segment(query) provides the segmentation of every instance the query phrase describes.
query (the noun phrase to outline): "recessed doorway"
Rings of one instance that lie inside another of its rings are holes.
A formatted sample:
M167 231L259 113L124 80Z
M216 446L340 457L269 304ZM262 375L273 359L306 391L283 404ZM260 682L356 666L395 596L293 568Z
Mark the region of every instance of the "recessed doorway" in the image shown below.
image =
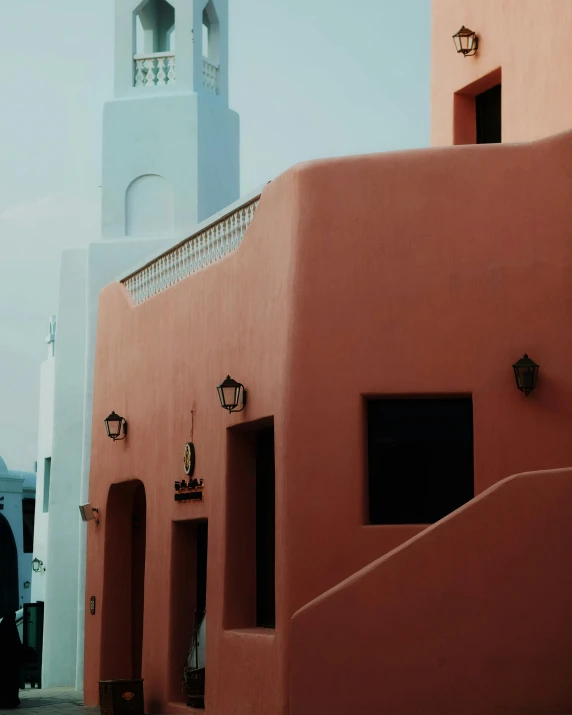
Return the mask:
M111 485L106 508L104 570L104 584L102 606L101 679L142 678L145 565L146 543L146 497L144 485L138 480Z
M206 679L206 621L208 542L208 521L204 519L173 521L171 575L170 658L170 697L173 702L179 702L184 695L186 704L196 708L204 708L204 686Z
M235 426L227 430L227 512L224 618L224 629L262 628L275 629L276 619L275 559L275 433L273 416Z

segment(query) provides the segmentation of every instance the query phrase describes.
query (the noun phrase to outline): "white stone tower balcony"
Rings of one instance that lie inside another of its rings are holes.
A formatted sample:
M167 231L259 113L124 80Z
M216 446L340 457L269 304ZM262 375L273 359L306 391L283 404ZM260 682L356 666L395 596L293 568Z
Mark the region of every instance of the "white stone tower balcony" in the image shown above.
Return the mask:
M176 85L176 73L175 52L167 52L159 52L138 54L134 55L134 87L150 87ZM202 60L202 86L214 94L219 95L219 65L203 55Z
M228 107L228 0L115 0L115 99L106 103L104 110L102 188L102 236L109 239L188 236L194 226L236 200L239 192L239 117Z
M148 87L172 85L175 84L175 53L170 51L134 55L135 87Z
M213 94L228 104L228 0L121 0L117 0L116 25L116 97L129 97L135 92L148 91L154 88L169 87L174 90Z

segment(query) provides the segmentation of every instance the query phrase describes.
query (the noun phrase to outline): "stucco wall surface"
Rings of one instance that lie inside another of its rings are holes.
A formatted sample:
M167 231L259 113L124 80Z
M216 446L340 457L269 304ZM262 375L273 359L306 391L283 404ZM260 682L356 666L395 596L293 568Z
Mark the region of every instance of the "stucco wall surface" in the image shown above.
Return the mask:
M268 186L239 250L136 307L122 286L113 283L101 293L95 371L90 501L102 508L112 483L140 478L147 491L147 547L143 669L149 712L176 712L179 706L168 702L169 654L170 594L185 571L170 563L173 520L209 517L207 668L207 709L210 714L288 712L289 622L294 613L321 594L422 531L425 525L371 526L367 522L365 395L473 395L476 495L510 474L571 464L572 383L569 372L572 252L569 236L569 198L572 188L572 133L528 145L467 146L316 161L294 167ZM234 562L225 539L240 496L226 428L274 415L276 462L276 632L224 630L240 595L227 589ZM198 476L207 480L205 503L175 504L172 483L181 477L181 451L190 434L192 409ZM87 597L96 594L100 603L106 579L103 564L106 529L104 512L99 527L89 524ZM95 704L102 651L100 612L86 620L86 703ZM214 387L229 373L248 387L246 411L228 416L220 408ZM511 364L526 352L541 365L538 389L527 399L516 389ZM128 440L114 444L107 438L101 421L113 409L129 420ZM335 633L350 627L355 614L343 611L329 625ZM443 609L457 608L445 593Z
M452 147L314 162L298 168L300 220L297 227L293 330L291 336L286 420L287 459L283 465L289 538L287 545L289 610L293 612L356 569L413 536L413 526L366 526L366 463L364 395L473 395L474 479L476 495L512 473L572 465L572 444L568 435L572 412L572 390L567 355L572 346L568 325L572 308L572 246L569 236L569 195L572 190L572 132L528 145L496 145ZM540 364L539 388L527 399L516 388L511 365L526 352Z
M175 704L169 704L171 670L183 666L181 661L171 665L169 654L170 619L180 619L182 614L170 611L170 599L177 584L171 580L172 521L209 517L208 652L207 700L209 712L227 714L242 712L283 712L287 682L279 656L290 615L278 603L278 632L221 630L225 563L225 485L227 477L226 427L274 415L277 433L282 433L292 284L292 237L297 220L295 173L287 174L269 186L239 250L135 308L123 286L113 283L101 292L96 349L90 494L90 502L101 509L99 527L89 523L86 599L94 594L101 605L95 616L86 615L85 703L98 703L97 685L104 647L100 624L115 604L102 601L107 584L103 566L106 535L106 504L111 483L139 478L145 486L147 503L147 535L143 670L145 681L146 707L150 712L185 711L182 695L177 687ZM190 438L191 421L197 452L196 478L206 479L205 498L203 503L174 503L174 481L182 478L183 447ZM230 416L221 409L215 387L229 373L256 389L249 396L248 412ZM103 420L112 409L128 418L128 439L114 444L106 437ZM184 569L175 569L175 580L190 578ZM126 677L119 666L105 677ZM283 579L282 556L277 559L278 581ZM281 523L281 497L277 505L277 520ZM278 461L285 447L277 441ZM220 688L220 682L233 683L233 687Z
M291 715L314 713L391 713L397 715L480 715L484 713L560 715L572 709L569 673L572 666L572 631L568 616L572 587L568 549L572 534L570 507L572 496L572 468L516 475L502 481L463 507L304 607L292 620L291 667ZM344 613L346 628L332 628Z
M569 28L572 22L572 0L566 0L470 0L432 0L431 135L432 146L453 144L454 94L501 67L502 75L502 142L514 142L538 139L572 127L572 95L568 89L572 72L572 56L569 51ZM476 55L466 58L456 54L452 36L463 24L479 35L479 48Z

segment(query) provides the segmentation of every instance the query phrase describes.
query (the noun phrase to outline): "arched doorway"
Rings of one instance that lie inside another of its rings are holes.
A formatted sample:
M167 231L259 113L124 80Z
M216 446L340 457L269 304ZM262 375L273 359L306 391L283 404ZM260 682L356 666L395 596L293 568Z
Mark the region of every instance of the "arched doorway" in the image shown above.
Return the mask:
M101 679L140 678L142 665L146 534L146 498L144 484L138 480L111 485L108 497L105 518L104 580L103 587L101 656Z
M18 555L16 544L12 530L8 521L1 513L0 516L0 617L4 617L7 613L17 611L19 607Z

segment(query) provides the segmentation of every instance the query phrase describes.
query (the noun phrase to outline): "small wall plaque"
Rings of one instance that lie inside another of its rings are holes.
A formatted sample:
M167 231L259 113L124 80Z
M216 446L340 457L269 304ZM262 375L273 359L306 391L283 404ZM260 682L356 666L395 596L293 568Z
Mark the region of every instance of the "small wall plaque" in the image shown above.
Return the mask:
M90 613L91 615L95 615L96 609L96 598L95 596L91 596L90 599Z
M185 444L184 455L184 471L187 476L192 476L194 472L195 466L195 450L194 445L191 441Z

